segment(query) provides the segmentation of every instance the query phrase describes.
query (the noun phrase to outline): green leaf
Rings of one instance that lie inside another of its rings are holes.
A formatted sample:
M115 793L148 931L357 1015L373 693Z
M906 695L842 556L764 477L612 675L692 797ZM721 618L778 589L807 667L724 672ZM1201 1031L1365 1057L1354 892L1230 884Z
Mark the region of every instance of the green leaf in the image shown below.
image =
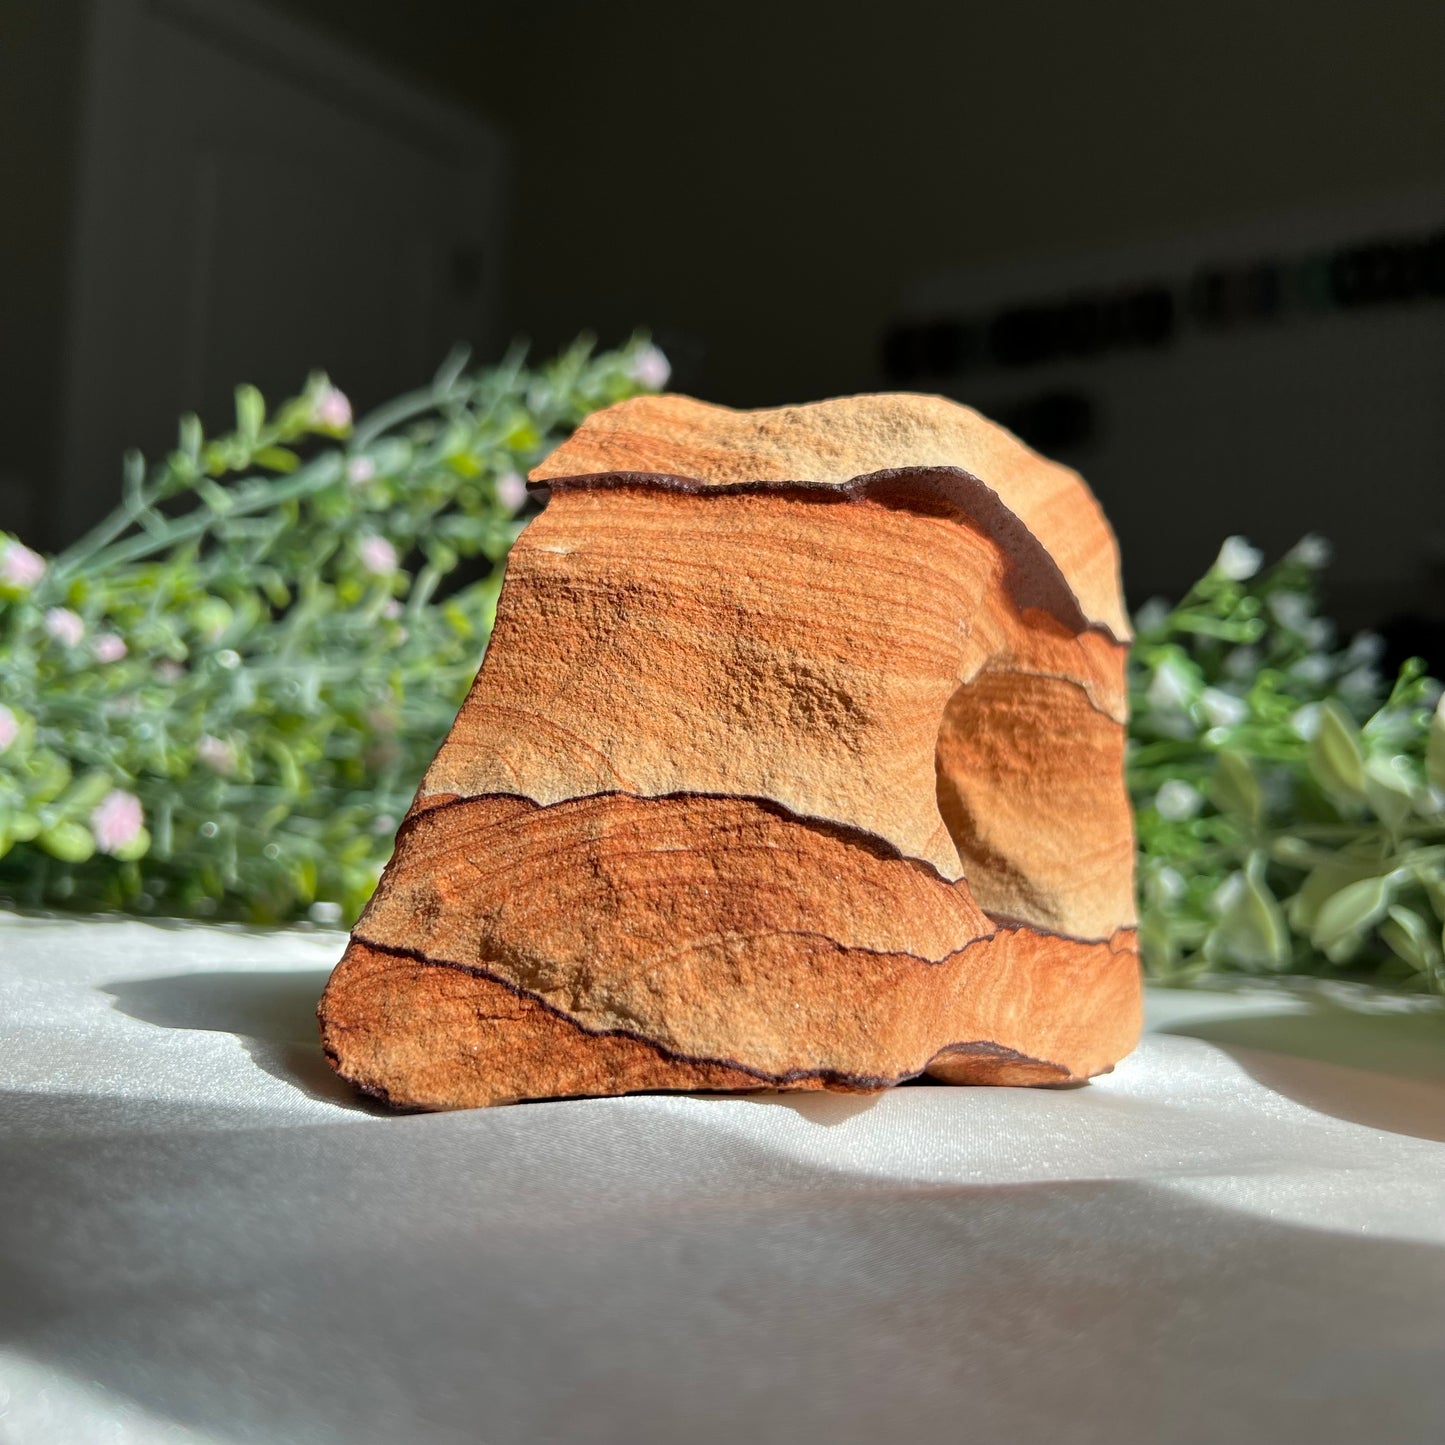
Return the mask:
M143 491L146 474L146 465L144 456L138 449L132 448L126 451L123 457L122 469L123 493L127 505L138 513L143 505Z
M1242 823L1250 832L1258 827L1262 817L1263 806L1261 788L1244 754L1227 749L1218 755L1209 794L1220 811Z
M1423 888L1437 917L1445 921L1445 872L1418 864L1414 870L1416 879Z
M115 781L110 773L99 769L90 771L72 785L58 801L57 806L65 816L72 819L87 816L115 785Z
M142 826L137 832L136 836L128 843L116 849L112 855L120 862L132 862L138 860L147 854L151 845L151 836L148 830Z
M194 485L197 495L218 515L224 515L231 512L236 504L234 497L222 486L210 478L200 477Z
M1396 905L1389 908L1386 920L1381 923L1379 931L1386 944L1403 960L1419 971L1427 973L1439 966L1442 960L1442 950L1434 935L1434 931L1415 910Z
M1306 840L1290 834L1280 834L1275 836L1270 845L1270 855L1274 860L1299 868L1308 868L1317 859L1317 851Z
M459 343L453 347L433 377L433 387L440 393L449 393L461 377L470 359L471 353L470 347Z
M261 447L254 455L253 459L256 464L282 474L294 472L300 465L300 460L296 453L285 447L277 445Z
M236 431L248 450L253 448L265 423L266 411L264 399L260 391L253 385L243 384L236 388L235 397Z
M1336 699L1330 697L1322 704L1319 728L1309 747L1309 766L1314 776L1327 793L1351 802L1364 800L1364 756L1358 730L1350 716Z
M1235 895L1205 942L1205 955L1212 962L1225 962L1249 969L1281 969L1290 961L1289 931L1284 915L1265 879L1265 859L1262 853L1254 852L1243 871L1233 876L1238 879Z
M48 749L43 749L31 760L30 771L31 779L28 799L33 806L50 802L61 794L70 783L72 774L68 763L56 753Z
M1177 943L1162 911L1155 909L1148 912L1141 918L1138 936L1141 957L1147 970L1155 976L1167 977L1176 971L1179 960L1179 951Z
M1323 905L1340 890L1358 881L1377 876L1381 866L1377 857L1353 857L1342 853L1325 860L1312 869L1299 890L1290 901L1288 908L1289 923L1298 933L1310 934Z
M1328 949L1343 942L1350 935L1364 932L1384 916L1390 904L1393 884L1390 875L1362 879L1347 885L1330 896L1319 909L1310 933L1312 944L1322 949Z
M1365 764L1363 782L1367 802L1376 816L1392 833L1397 831L1414 809L1414 793L1407 778L1400 774L1389 759L1373 756Z
M178 430L179 449L189 460L193 466L200 466L204 435L200 419L193 413L188 413L181 418Z
M95 841L89 830L81 824L69 821L61 821L43 830L36 840L41 847L53 857L71 864L85 862L95 853Z
M305 788L304 775L294 751L277 737L268 739L265 750L276 764L284 788L292 795L300 794Z
M9 836L15 842L27 842L37 837L41 829L40 821L30 814L12 814L6 818L4 825Z
M1426 755L1426 775L1431 786L1445 793L1445 693L1438 702L1430 724Z

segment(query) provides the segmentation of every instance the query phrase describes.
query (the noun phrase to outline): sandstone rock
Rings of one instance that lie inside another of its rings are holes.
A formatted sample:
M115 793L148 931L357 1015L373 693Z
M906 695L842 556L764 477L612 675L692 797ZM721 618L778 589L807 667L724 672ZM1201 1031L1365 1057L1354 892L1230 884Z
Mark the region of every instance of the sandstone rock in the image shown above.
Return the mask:
M325 1051L343 1077L399 1106L442 1108L645 1090L875 1089L923 1074L948 1083L1063 1083L1104 1072L1136 1042L1141 1010L1134 930L1132 825L1123 778L1127 629L1112 533L1083 482L965 407L935 398L894 394L743 413L678 397L645 397L599 412L532 474L550 497L512 551L490 647L472 690L398 832L396 851L319 1008Z

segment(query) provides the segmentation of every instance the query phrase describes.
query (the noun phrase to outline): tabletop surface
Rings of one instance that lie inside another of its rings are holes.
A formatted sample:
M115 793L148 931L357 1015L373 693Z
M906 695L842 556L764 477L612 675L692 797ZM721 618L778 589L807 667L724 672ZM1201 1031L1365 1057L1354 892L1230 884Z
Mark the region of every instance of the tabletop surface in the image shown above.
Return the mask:
M636 1096L437 1115L390 1115L358 1099L328 1071L314 1038L314 1004L344 941L338 934L0 915L0 1442L38 1442L347 1442L579 1442L889 1442L916 1439L1102 1442L1430 1442L1445 1439L1445 1003L1306 981L1151 995L1146 1039L1110 1076L1070 1090L900 1088L879 1096Z

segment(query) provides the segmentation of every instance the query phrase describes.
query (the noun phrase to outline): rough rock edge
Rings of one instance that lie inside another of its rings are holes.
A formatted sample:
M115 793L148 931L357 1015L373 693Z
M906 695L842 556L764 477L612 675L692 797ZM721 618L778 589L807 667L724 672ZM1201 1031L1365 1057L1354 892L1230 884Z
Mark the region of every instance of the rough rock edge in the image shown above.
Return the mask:
M968 884L966 875L950 880L929 861L904 852L888 840L860 827L796 812L772 798L762 795L684 790L655 795L641 795L618 789L606 789L544 804L524 793L494 790L475 794L440 793L417 797L396 830L396 845L426 816L479 802L501 799L525 801L540 813L595 799L626 798L646 803L675 801L693 798L751 803L782 820L834 838L864 850L880 860L904 863L921 870L949 889ZM1124 951L1113 946L1120 934L1137 932L1137 918L1117 924L1110 933L1089 937L1068 933L1032 921L983 909L975 900L974 906L996 925L996 932L970 942L995 937L997 932L1024 931L1084 946L1108 945L1113 953ZM906 950L877 950L838 944L863 953L894 952L933 965L945 963L961 949L940 959L929 959ZM807 936L823 937L827 935L812 933Z
M947 1066L950 1058L968 1057L998 1062L1006 1073L997 1083L1072 1085L1112 1072L1113 1062L1085 1076L1053 1061L1035 1058L990 1040L955 1041L940 1047L923 1066L894 1076L856 1075L834 1070L792 1070L775 1075L733 1059L690 1055L672 1050L645 1035L621 1028L592 1030L539 996L484 968L429 956L422 951L374 942L357 932L352 940L372 952L437 969L446 969L474 977L499 987L587 1038L615 1038L645 1047L666 1065L723 1069L757 1080L757 1091L811 1086L833 1092L873 1093L930 1075L935 1065ZM323 1034L323 1051L333 1069L356 1088L396 1109L428 1110L437 1106L394 1102L387 1087L358 1079L344 1070L339 1055L326 1036L327 1029L347 1027L326 1019L317 1005ZM670 1089L653 1087L627 1092L638 1093L747 1092L751 1090L700 1088L694 1085ZM578 1094L527 1096L526 1102L549 1098L614 1097L618 1095ZM959 956L975 943L987 941L997 934L972 940L950 958ZM1016 1071L1028 1071L1028 1080L1006 1077ZM1114 954L1134 951L1127 947L1111 948ZM1122 935L1136 930L1118 930L1109 944ZM1035 1077L1042 1070L1051 1077Z
M886 1088L926 1073L928 1066L893 1077L854 1075L834 1070L791 1070L777 1075L730 1058L687 1054L667 1048L646 1034L623 1028L592 1029L541 996L482 966L432 956L421 950L379 942L356 930L351 939L372 951L440 969L447 969L478 978L505 988L508 992L564 1022L584 1036L596 1038L620 1038L648 1046L666 1061L695 1066L717 1066L739 1071L771 1085L785 1085L810 1078L844 1081L844 1087L871 1089ZM893 956L910 958L925 968L943 968L977 945L992 941L1005 932L1025 932L1052 937L1090 947L1107 946L1112 957L1137 952L1130 945L1116 946L1121 936L1135 937L1138 929L1122 928L1105 940L1083 941L1018 924L976 938L938 962L902 951L892 951ZM934 1054L983 1046L1024 1061L1058 1070L1069 1078L1077 1078L1067 1067L1050 1060L1035 1059L994 1042L983 1040L951 1043L940 1047ZM829 939L841 951L849 951L846 946ZM876 950L854 949L867 954Z
M767 476L785 475L794 452L803 475L817 481L846 482L849 447L830 444L830 433L855 433L868 470L884 467L972 466L965 456L953 455L956 446L970 456L981 447L988 465L1021 482L1025 493L1057 490L1056 483L1073 490L1110 555L1112 579L1097 575L1091 595L1116 636L1127 640L1129 629L1119 578L1117 542L1100 503L1077 470L1047 458L1003 426L972 407L937 394L894 392L857 393L813 402L752 409L733 408L677 393L638 396L593 413L555 450L531 471L538 482L585 472L608 473L625 469L671 472L666 456L670 446L685 454L697 454L705 477L718 473L738 481L755 460ZM880 461L876 447L869 445L869 432L896 433L887 444L895 455ZM796 447L781 445L781 431L798 434ZM639 468L628 454L640 451L647 463Z
M638 471L619 471L552 477L527 483L529 491L538 493L636 488L696 496L801 493L820 501L854 502L873 501L911 511L906 498L875 495L892 483L914 482L933 483L938 500L949 504L963 520L976 524L987 538L997 546L1004 562L1006 584L1017 608L1034 607L1045 610L1076 633L1097 632L1118 646L1127 647L1133 637L1126 628L1122 638L1109 623L1088 617L1054 557L1017 514L983 480L962 467L943 465L886 469L859 475L845 482L778 480L716 483L680 474Z

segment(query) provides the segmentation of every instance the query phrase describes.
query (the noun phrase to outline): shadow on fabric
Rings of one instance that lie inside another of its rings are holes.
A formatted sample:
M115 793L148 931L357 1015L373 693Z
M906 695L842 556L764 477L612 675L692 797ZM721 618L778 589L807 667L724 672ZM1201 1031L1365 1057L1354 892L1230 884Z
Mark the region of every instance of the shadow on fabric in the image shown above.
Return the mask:
M968 1438L1193 1445L1228 1437L1326 1445L1434 1440L1445 1400L1436 1344L1445 1334L1445 1249L1289 1225L1184 1198L1168 1188L1121 1181L925 1185L849 1178L720 1141L685 1118L569 1107L416 1117L382 1130L359 1124L20 1143L1 1177L0 1334L29 1359L127 1395L153 1416L222 1440L472 1442L572 1445L827 1441L850 1445L882 1440Z
M1201 1039L1229 1053L1258 1083L1309 1108L1347 1122L1435 1141L1445 1141L1445 1015L1438 1012L1368 1012L1322 997L1312 997L1297 1011L1272 1014L1245 1014L1171 1023L1157 1032Z
M322 969L287 972L241 971L188 973L118 981L103 986L119 1013L164 1028L229 1033L238 1037L258 1067L318 1100L371 1109L370 1105L333 1073L320 1050L315 1008L331 971Z

